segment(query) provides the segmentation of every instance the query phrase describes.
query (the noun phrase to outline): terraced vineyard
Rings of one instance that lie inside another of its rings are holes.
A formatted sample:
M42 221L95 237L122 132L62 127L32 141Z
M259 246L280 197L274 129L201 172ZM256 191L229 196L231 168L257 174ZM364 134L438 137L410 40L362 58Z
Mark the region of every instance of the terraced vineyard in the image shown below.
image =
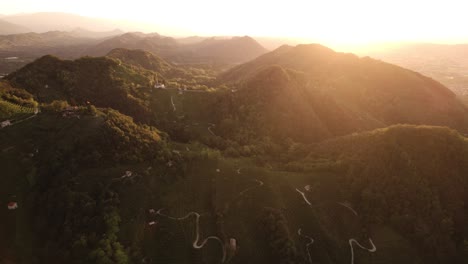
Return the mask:
M35 110L34 108L26 107L19 105L3 100L0 99L0 120L11 119L20 119L25 116L29 115L34 114Z

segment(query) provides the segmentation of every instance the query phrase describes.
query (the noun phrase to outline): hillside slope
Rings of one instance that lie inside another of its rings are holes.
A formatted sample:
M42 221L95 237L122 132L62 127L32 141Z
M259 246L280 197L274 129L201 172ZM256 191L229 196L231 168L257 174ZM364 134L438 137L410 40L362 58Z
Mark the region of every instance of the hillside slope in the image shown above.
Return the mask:
M383 224L388 224L415 244L426 262L453 263L462 263L467 254L466 245L468 234L465 224L468 219L466 208L468 191L468 140L453 130L441 127L398 125L378 130L351 135L321 143L312 152L305 160L291 164L291 168L302 169L339 167L340 174L336 183L345 197L368 226Z
M118 59L127 64L143 68L148 70L157 72L163 75L165 75L173 66L168 63L161 58L149 52L141 50L132 50L121 48L117 48L110 51L106 56L112 58Z
M60 114L40 114L23 122L0 130L1 165L6 173L1 177L0 198L2 204L7 201L15 201L20 205L17 211L0 210L2 225L0 229L0 260L15 263L23 263L33 261L59 263L69 258L75 240L87 234L91 237L98 235L99 239L93 242L89 241L86 248L81 248L81 261L87 260L89 252L99 248L98 240L105 238L112 240L113 248L109 254L118 254L120 249L110 230L119 224L107 222L106 217L115 216L115 201L104 198L109 191L110 178L119 178L122 174L136 163L157 161L157 158L164 160L164 143L156 129L137 125L128 117L121 114L114 110L102 110L95 115L83 113L80 117L64 117ZM54 252L48 252L48 247L54 247ZM120 164L121 168L115 168L115 164Z
M0 20L0 35L7 35L14 34L25 33L30 31L28 28L18 25L8 22L4 20Z
M289 85L291 90L302 91L303 95L299 99L283 93L284 100L289 100L292 107L299 101L311 108L318 107L327 107L328 111L323 111L319 119L326 124L328 119L338 118L334 124L339 127L330 129L330 135L337 135L352 131L381 127L399 123L440 125L449 126L465 133L468 128L468 110L462 103L458 101L454 93L439 83L418 73L411 71L386 63L368 58L360 58L351 54L337 53L325 47L318 45L300 45L295 47L283 46L252 61L236 67L222 74L219 78L219 83L229 83L239 89L239 93L249 93L245 89L255 89L257 94L266 98L271 95L269 88L284 71L290 71L284 79L300 79L299 83L295 85ZM266 77L258 77L274 65L283 69L270 74ZM277 111L275 115L287 115L292 119L294 114ZM317 119L306 114L302 120ZM252 80L261 80L253 85ZM303 115L303 112L296 112L297 115Z
M82 58L74 61L62 60L52 56L45 56L9 75L5 78L15 87L21 88L33 94L38 101L47 103L57 100L64 100L74 105L94 104L98 107L110 107L132 116L139 121L148 120L150 114L145 101L149 93L154 74L141 68L132 68L127 65L107 57L97 58Z
M84 54L94 56L103 56L112 50L117 48L134 49L139 49L153 53L171 62L184 63L198 63L196 64L214 63L233 64L246 62L268 51L250 37L235 37L228 39L217 39L213 38L204 40L200 42L190 43L188 44L184 42L179 43L176 39L159 35L155 33L149 34L145 34L137 32L128 33L108 39L88 49Z

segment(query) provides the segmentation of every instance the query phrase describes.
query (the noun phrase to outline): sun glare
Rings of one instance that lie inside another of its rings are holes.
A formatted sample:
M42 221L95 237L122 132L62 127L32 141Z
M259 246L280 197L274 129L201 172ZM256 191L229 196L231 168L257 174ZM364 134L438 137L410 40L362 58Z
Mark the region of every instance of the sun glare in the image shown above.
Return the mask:
M443 1L407 1L403 0L385 1L366 0L346 1L335 0L323 1L296 0L286 1L219 1L211 0L185 1L179 0L159 2L136 0L131 2L99 1L86 0L71 2L52 0L39 2L23 0L5 3L2 12L10 13L20 12L55 11L76 13L82 15L123 20L127 21L125 31L138 29L148 32L157 32L169 35L201 35L205 36L222 35L243 35L296 38L325 44L334 47L365 45L382 42L410 41L454 42L467 40L466 36L461 34L461 26L468 24L468 17L463 14L466 6L462 1L451 0Z

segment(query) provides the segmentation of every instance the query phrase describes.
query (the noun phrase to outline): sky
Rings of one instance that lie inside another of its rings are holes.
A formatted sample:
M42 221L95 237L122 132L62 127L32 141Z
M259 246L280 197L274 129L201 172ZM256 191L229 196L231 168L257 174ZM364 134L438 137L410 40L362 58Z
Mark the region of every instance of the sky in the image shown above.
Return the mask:
M85 0L76 1L52 0L0 0L0 13L9 15L19 13L44 12L65 12L88 16L141 22L146 23L142 31L153 31L173 35L199 35L203 36L222 35L242 35L299 38L334 45L355 45L393 41L452 43L468 41L468 32L466 28L468 21L467 11L468 1L460 0L435 1L431 0L393 0L389 1L373 0L292 0L282 1L270 0L266 1L244 0L179 0L153 1L133 0L129 1Z

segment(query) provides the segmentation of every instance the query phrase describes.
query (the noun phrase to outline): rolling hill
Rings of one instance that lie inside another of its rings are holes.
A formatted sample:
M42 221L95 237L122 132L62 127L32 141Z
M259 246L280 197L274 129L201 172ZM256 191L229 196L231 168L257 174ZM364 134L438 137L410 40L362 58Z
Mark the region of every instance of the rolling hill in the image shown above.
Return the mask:
M159 57L149 52L141 50L131 50L122 48L118 48L110 51L106 56L112 58L118 59L127 64L143 68L148 70L157 72L164 75L174 67Z
M2 201L14 199L21 205L20 209L15 212L0 210L3 225L0 229L0 261L27 262L34 260L58 262L66 257L63 253L65 249L71 249L72 243L79 233L83 234L91 226L104 237L109 234L110 229L104 230L100 229L110 211L115 210L108 200L90 211L88 216L82 215L80 224L73 219L73 211L77 212L92 205L96 193L91 190L99 187L99 182L104 183L114 177L118 178L136 163L153 160L157 163L154 157L163 158L164 145L158 131L154 128L137 126L130 118L108 108L93 114L81 113L78 117L63 117L61 113L43 113L15 125L0 130L1 162L7 176L1 178L0 197ZM47 251L45 244L58 248L46 258L38 257ZM122 164L122 168L108 174L100 172L111 171L114 163ZM65 201L69 205L76 203L72 211L59 201ZM60 236L74 229L72 236ZM101 209L103 213L100 217L96 213ZM72 168L79 166L79 173ZM69 189L68 184L76 186ZM31 221L33 214L36 221ZM42 232L47 229L52 232ZM82 185L78 187L74 182ZM65 240L58 241L59 237Z
M161 36L156 33L146 34L139 32L130 32L132 33L127 33L105 40L98 44L90 48L86 51L86 55L97 56L104 56L112 50L117 48L136 49L140 49L158 54L159 55L167 53L169 49L169 51L173 50L177 43L173 38Z
M265 48L260 45L257 41L250 37L246 36L242 37L234 37L226 39L219 39L213 38L207 39L189 46L184 46L178 59L183 62L188 61L196 62L200 60L233 64L246 62L255 58L267 52Z
M354 55L339 53L319 45L300 45L295 47L283 46L254 60L227 71L219 76L219 82L230 84L238 90L234 98L233 109L227 111L238 116L242 115L239 108L242 104L253 109L253 114L283 118L289 125L271 126L271 131L276 127L286 129L309 124L318 129L302 129L296 132L312 141L343 134L401 123L414 124L445 125L466 133L468 128L467 109L456 97L454 93L439 83L418 73L390 64L369 58L360 58ZM255 110L260 97L265 101L263 110ZM256 98L253 102L247 103L252 95Z
M21 69L5 77L13 86L21 88L32 93L39 102L49 103L55 100L64 100L69 102L73 105L84 105L89 102L99 107L111 107L129 115L139 121L148 120L150 115L146 101L154 74L141 68L133 68L108 57L94 58L82 58L74 61L62 60L52 56L44 56Z
M8 22L4 20L0 20L0 35L6 35L17 34L29 32L31 31L28 28L18 25Z
M17 57L26 55L33 56L42 56L50 52L57 56L61 55L68 58L76 56L82 51L83 47L96 43L96 40L88 38L78 37L71 33L60 31L49 31L51 32L39 33L29 33L0 36L0 53L3 54Z
M151 52L169 61L180 63L193 63L197 64L212 63L218 63L233 64L245 62L258 56L266 52L264 48L253 39L249 37L236 37L225 39L220 39L212 38L203 40L199 42L187 42L182 39L180 44L178 40L170 37L165 37L155 33L145 34L137 32L124 34L104 41L88 49L85 54L93 56L102 56L116 48L139 49Z

